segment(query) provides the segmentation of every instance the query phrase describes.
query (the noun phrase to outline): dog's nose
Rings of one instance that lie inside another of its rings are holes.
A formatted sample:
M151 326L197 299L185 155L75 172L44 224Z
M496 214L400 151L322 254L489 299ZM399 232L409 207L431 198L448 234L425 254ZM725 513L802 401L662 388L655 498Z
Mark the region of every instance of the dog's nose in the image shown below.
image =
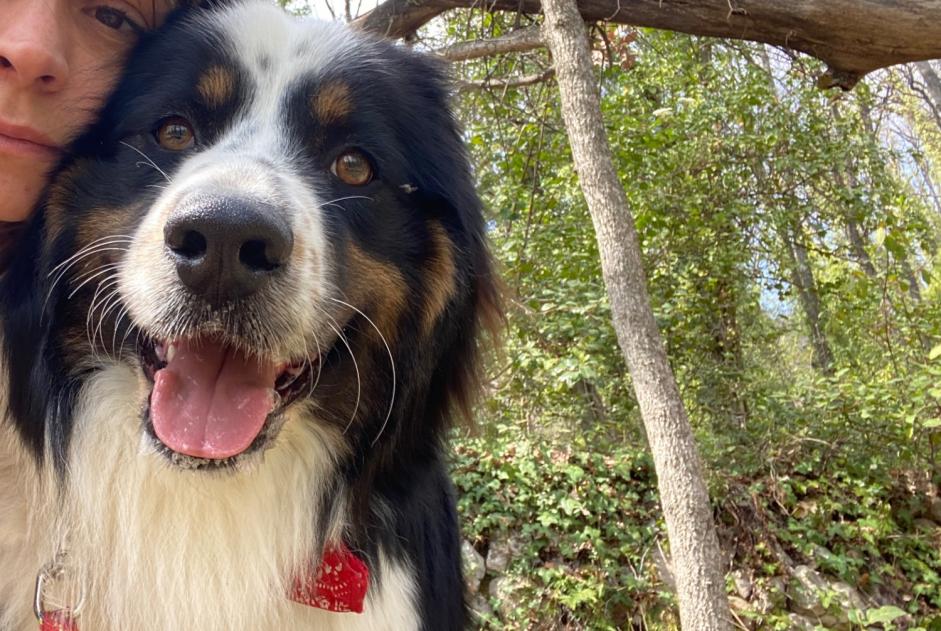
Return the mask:
M195 196L186 199L173 210L164 227L165 244L181 281L191 290L216 304L247 296L259 290L287 263L293 247L293 235L287 220L275 206L258 200L213 196Z

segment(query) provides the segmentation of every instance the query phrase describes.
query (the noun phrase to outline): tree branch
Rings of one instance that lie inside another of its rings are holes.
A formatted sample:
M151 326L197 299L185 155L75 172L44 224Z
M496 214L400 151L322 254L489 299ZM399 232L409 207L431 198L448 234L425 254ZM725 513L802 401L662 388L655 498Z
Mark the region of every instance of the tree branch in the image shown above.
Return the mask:
M523 52L543 46L543 42L540 27L536 26L529 26L496 38L462 42L437 50L436 54L450 61L465 61L493 55L514 52Z
M587 21L604 21L670 30L696 35L756 41L801 51L826 62L831 70L820 84L849 88L865 74L876 69L896 64L941 57L941 22L937 0L871 0L865 3L852 0L578 0L579 13ZM542 11L538 0L444 0L385 0L381 5L353 21L360 28L395 38L407 36L434 17L450 9L475 7L493 11L519 11L533 15Z
M554 69L550 68L544 72L515 78L499 80L463 81L458 84L458 90L463 91L512 88L523 87L547 81L554 76Z

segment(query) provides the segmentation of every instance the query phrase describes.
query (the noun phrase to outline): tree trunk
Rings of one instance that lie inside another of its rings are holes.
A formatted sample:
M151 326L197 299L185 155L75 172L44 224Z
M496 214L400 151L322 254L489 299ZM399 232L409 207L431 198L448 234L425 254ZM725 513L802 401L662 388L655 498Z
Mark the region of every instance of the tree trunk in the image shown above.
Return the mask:
M713 388L723 406L724 410L734 421L736 429L745 429L748 419L748 407L744 385L742 380L745 368L744 354L738 322L738 301L736 284L730 280L729 269L713 269L712 273L716 274L716 283L710 292L714 307L712 311L713 323L713 354L722 370L720 380Z
M728 630L730 617L719 546L699 458L690 425L649 302L638 237L615 167L605 131L585 27L574 0L544 0L545 23L544 33L555 62L563 115L581 187L586 199L598 241L604 279L612 307L614 328L631 374L657 472L661 502L666 521L674 565L682 626L691 631Z
M937 109L941 109L941 80L929 61L921 61L914 64L925 81L928 92L933 102L933 106Z
M852 215L852 211L847 211L845 218L847 235L853 256L868 277L873 278L876 276L876 270L867 252L858 221Z
M902 268L902 271L908 285L909 294L912 300L916 303L921 302L922 298L919 280L912 266L908 255L907 255L899 261Z
M825 374L831 374L833 367L833 357L823 326L819 296L809 259L803 232L799 225L787 225L781 232L790 259L792 271L792 281L798 292L799 301L804 312L810 335L813 354L812 365Z
M851 253L868 277L872 278L876 277L876 270L867 252L857 216L853 207L846 207L842 212ZM848 159L842 164L838 163L834 165L833 170L834 179L839 186L848 193L857 190L858 184L853 163ZM836 102L831 102L831 110L834 120L839 122L842 117Z
M847 237L853 257L868 277L873 279L876 275L876 270L866 249L862 231L854 207L843 208L841 213L844 219ZM852 164L847 161L845 168L845 178L842 164L834 165L833 173L836 183L843 189L847 191L853 191L859 186ZM838 110L834 106L833 110L835 118L839 118Z

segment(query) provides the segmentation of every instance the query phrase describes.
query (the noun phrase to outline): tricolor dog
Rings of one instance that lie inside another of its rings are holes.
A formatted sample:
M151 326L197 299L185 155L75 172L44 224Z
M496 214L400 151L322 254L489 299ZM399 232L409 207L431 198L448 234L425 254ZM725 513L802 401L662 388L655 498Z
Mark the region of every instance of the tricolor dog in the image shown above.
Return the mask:
M459 132L448 110L445 82L437 64L400 46L370 38L337 24L295 19L266 2L251 1L226 7L211 6L171 18L161 30L145 36L95 127L76 141L56 173L1 283L6 418L0 426L0 630L37 629L34 607L46 626L86 631L445 630L466 627L458 524L443 444L452 416L469 404L477 383L479 332L500 317L484 223Z

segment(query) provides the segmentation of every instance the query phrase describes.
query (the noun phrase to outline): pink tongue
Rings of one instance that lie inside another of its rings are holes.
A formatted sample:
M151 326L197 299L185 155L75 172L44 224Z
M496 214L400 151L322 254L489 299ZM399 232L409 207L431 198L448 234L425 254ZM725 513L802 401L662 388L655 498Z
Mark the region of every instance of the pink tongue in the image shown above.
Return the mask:
M223 459L242 453L249 447L260 432L274 404L272 395L277 369L273 364L261 362L211 340L178 341L176 353L166 367L156 372L151 401L151 419L158 438L173 451L200 458Z

